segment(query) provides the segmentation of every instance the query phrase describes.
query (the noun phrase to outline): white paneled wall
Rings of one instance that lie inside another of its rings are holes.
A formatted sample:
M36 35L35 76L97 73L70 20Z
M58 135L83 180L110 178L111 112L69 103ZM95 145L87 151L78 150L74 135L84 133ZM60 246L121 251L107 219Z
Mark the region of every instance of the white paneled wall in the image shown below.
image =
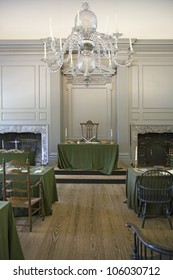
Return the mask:
M172 124L173 120L173 57L168 62L167 58L163 64L163 59L162 57L156 61L149 60L142 63L140 61L131 67L130 71L131 87L131 102L130 107L131 123L150 124Z
M49 161L57 161L57 144L64 140L65 132L65 128L68 127L68 137L72 139L77 139L81 137L80 127L80 123L89 119L100 123L99 128L99 139L110 139L110 129L113 128L113 137L120 147L120 159L130 162L132 157L130 127L132 125L173 125L173 41L163 40L158 42L156 41L138 40L134 45L134 59L132 65L127 68L118 68L116 76L112 79L111 83L104 84L93 84L88 87L80 84L78 85L68 82L66 78L61 76L61 72L50 74L43 65L41 61L42 55L42 44L38 53L38 44L34 54L34 43L32 40L26 52L22 51L28 44L22 41L23 46L19 45L21 49L21 54L16 43L11 45L11 42L7 43L7 49L0 41L0 125L16 124L29 125L43 125L48 127L49 155ZM9 56L7 53L9 49Z
M65 91L65 101L66 99L65 114L66 122L65 126L68 130L68 139L81 139L81 129L80 122L85 122L88 120L99 123L98 135L98 139L110 139L110 133L112 126L114 126L115 120L112 124L112 84L108 84L104 85L91 85L88 87L84 86L68 85L68 90Z
M50 93L49 76L47 71L45 67L38 64L38 61L32 61L32 56L30 61L26 61L26 58L21 59L21 57L13 56L11 59L3 57L3 61L1 61L0 73L1 79L1 84L0 91L1 101L0 105L1 111L0 119L2 124L19 122L33 123L34 122L38 123L43 122L47 124L49 123L49 115Z

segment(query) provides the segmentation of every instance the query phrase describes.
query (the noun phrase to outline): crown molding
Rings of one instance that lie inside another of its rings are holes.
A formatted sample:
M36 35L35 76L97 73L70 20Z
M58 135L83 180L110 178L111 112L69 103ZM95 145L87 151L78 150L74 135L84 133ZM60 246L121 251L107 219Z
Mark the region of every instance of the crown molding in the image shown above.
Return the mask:
M43 54L43 43L42 39L38 40L32 39L34 40L0 40L0 55L11 54L21 55L24 54ZM143 52L152 52L156 53L158 52L163 53L168 52L173 53L173 41L172 39L168 40L154 40L132 39L133 49L134 47L134 52L138 53ZM129 44L129 39L120 39L119 41L120 45L124 45Z
M42 54L43 52L43 44L41 40L0 40L0 55L3 54L20 54L18 55L27 54Z

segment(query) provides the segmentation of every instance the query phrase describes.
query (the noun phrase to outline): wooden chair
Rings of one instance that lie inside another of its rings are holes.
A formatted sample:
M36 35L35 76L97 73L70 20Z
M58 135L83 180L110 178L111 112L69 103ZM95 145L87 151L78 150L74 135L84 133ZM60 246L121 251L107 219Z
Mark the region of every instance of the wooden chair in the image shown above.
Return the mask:
M172 205L171 206L172 200L173 179L173 175L170 172L165 170L152 169L145 172L144 172L137 183L137 195L139 203L138 216L142 216L142 229L144 226L145 220L147 213L147 206L150 204L158 205L162 205L163 207L163 212L168 219L171 228L172 230L172 225L170 216Z
M156 260L161 260L161 259L165 260L169 260L173 259L173 248L169 248L162 246L158 245L160 244L155 244L146 240L137 226L132 223L127 223L126 226L131 229L134 238L132 239L134 240L133 247L133 254L132 258L135 260L149 260L147 259Z
M91 140L93 137L94 141L97 141L98 135L98 129L99 123L94 123L90 120L88 120L88 121L84 123L80 123L81 127L82 137L83 138L87 140Z
M44 220L43 196L42 184L41 179L31 183L30 176L30 171L29 160L25 163L20 162L15 160L8 162L3 161L3 200L7 200L10 202L13 209L17 208L20 209L27 209L28 219L28 223L16 223L17 226L29 226L30 232L32 231L32 224L39 216Z

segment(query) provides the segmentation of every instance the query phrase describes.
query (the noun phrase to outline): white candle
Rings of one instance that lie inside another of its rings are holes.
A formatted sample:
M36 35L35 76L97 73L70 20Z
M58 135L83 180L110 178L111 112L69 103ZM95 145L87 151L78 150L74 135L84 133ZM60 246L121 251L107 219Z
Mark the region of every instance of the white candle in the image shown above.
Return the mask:
M80 24L79 11L78 9L77 18L77 26L81 25Z
M118 18L116 14L115 15L115 33L118 33Z
M17 140L15 139L14 144L16 151L17 149Z
M135 162L137 162L137 147L136 145L135 152Z
M46 42L44 42L44 59L46 59Z
M106 31L107 29L107 35L109 32L108 28L109 26L109 16L107 16L107 23L106 28L107 26Z
M72 54L71 55L71 65L73 65L73 61Z
M4 140L2 140L2 149L4 149Z
M42 164L44 161L44 148L42 146Z
M60 36L60 51L62 51L62 40Z
M110 50L108 56L109 54L109 67L111 67L111 57Z
M131 38L129 38L130 50L132 51L133 50L132 45Z
M65 128L65 138L67 138L67 128Z
M113 132L111 128L111 139L113 136Z
M53 35L52 29L51 16L50 18L50 35L52 39L53 40L54 40Z

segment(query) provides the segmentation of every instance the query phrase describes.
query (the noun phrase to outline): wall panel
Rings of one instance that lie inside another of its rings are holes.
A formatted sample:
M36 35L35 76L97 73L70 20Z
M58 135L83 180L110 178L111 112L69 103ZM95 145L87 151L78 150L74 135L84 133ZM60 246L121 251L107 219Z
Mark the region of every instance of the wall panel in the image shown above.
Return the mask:
M155 109L172 108L173 100L173 65L143 65L143 90L142 95L143 105L143 109L148 109L146 108Z
M68 95L66 105L67 122L68 132L68 137L74 139L79 139L81 136L81 129L80 122L85 122L89 120L100 123L99 124L98 138L105 139L110 138L110 132L112 125L112 93L110 85L106 86L94 86L90 85L87 89L86 85L82 87L70 86L68 91L65 93Z
M35 98L35 70L34 66L26 66L16 65L12 66L8 65L10 66L3 66L2 69L1 73L2 93L2 109L33 109L36 107Z

